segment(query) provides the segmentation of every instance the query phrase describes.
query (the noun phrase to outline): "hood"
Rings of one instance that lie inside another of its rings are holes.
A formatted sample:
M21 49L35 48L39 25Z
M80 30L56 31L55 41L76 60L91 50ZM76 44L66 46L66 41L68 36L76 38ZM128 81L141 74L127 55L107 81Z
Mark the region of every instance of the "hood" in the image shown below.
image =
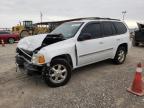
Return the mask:
M35 51L33 50L37 51L46 46L60 41L64 40L63 36L60 34L39 34L41 35L37 35L26 37L19 41L18 46L16 47L24 49L31 51Z
M41 34L37 35L26 37L20 40L18 43L17 47L20 48L25 49L31 51L32 51L38 47L42 45L41 44L44 39L47 35L48 34Z

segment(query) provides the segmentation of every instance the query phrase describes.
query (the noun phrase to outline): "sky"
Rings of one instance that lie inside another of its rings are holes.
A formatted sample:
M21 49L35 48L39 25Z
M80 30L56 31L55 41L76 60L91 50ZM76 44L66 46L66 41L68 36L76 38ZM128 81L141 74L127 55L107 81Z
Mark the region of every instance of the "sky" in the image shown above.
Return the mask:
M40 22L40 12L42 12L43 17L43 21L51 21L68 19L72 18L83 17L107 17L119 19L122 19L122 11L127 11L126 15L125 16L125 20L129 27L131 28L135 28L136 26L136 22L140 22L143 23L144 21L144 0L0 0L0 28L7 27L11 27L18 24L20 22L24 20L31 20L35 23Z

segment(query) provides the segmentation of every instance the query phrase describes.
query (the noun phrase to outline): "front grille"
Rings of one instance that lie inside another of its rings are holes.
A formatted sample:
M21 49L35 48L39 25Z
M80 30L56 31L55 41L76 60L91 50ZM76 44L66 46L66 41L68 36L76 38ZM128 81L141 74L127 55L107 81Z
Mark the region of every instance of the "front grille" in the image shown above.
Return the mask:
M33 54L33 52L31 51L26 50L17 48L16 50L16 54L17 53L21 56L22 56L26 59L30 61L31 61L31 58Z

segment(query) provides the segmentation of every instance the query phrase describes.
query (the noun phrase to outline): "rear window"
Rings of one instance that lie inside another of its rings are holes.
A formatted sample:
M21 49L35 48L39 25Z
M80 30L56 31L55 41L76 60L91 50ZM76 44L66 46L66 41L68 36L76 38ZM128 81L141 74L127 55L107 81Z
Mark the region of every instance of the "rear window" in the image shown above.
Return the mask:
M113 22L114 25L116 29L118 35L119 34L123 34L127 32L127 29L125 25L121 22Z

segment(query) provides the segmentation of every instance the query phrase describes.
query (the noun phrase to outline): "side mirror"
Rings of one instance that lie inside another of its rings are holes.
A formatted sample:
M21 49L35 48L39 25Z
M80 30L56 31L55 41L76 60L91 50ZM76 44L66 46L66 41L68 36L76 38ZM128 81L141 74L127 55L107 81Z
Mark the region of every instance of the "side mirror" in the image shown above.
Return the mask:
M89 33L84 33L80 34L80 36L78 37L78 41L82 41L92 39L92 35Z

